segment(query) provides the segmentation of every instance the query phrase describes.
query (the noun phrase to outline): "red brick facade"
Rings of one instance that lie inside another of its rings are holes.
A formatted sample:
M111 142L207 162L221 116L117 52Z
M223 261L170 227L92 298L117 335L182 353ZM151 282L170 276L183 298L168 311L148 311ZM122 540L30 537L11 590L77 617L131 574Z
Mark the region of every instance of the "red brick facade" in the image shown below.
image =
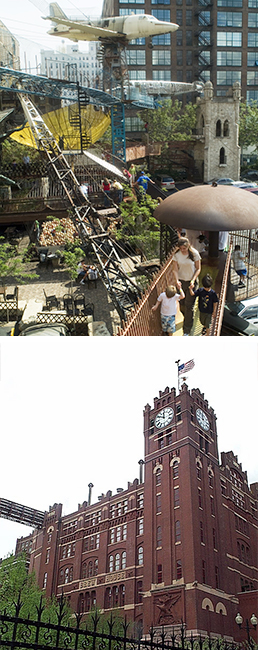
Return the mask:
M258 575L257 558L257 483L249 488L246 475L233 452L222 453L222 462L219 466L215 413L199 389L189 390L184 383L179 395L172 389L167 388L154 399L154 407L146 406L144 411L145 463L144 483L136 479L126 490L102 495L96 504L89 505L85 502L71 515L62 517L62 506L55 504L45 516L44 529L17 541L17 551L31 542L30 570L35 569L39 585L46 589L46 595L65 593L69 597L72 609L87 612L96 604L103 611L116 607L135 623L135 629L143 628L146 634L152 624L156 627L165 626L167 631L184 621L188 633L224 635L228 638L240 638L234 618L242 605L244 617L257 613Z

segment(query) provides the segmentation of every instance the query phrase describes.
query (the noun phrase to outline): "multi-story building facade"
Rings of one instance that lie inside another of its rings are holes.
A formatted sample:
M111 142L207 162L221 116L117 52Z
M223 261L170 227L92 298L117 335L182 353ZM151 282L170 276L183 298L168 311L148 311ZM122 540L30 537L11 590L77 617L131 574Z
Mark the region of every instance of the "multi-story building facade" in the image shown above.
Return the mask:
M224 635L229 639L237 638L238 632L235 617L242 606L241 601L248 596L250 609L254 610L258 592L257 541L257 504L258 484L248 485L247 474L232 451L223 454L219 465L216 423L216 415L199 389L189 390L184 383L178 395L174 389L167 388L154 398L154 406L146 405L144 412L144 428L145 448L144 461L140 461L140 478L129 483L126 490L119 489L113 496L111 492L101 495L96 504L91 504L91 483L88 502L79 505L77 511L62 518L62 506L56 503L45 516L43 528L17 541L17 553L24 548L30 552L30 570L35 570L38 582L48 595L65 593L75 611L88 612L95 604L104 612L116 607L146 633L152 624L157 628L164 626L167 631L184 621L187 633ZM145 467L144 482L142 476L143 462Z
M198 80L213 82L215 96L226 94L228 89L236 80L241 84L243 98L249 100L258 100L258 74L257 70L258 52L258 0L177 0L173 3L168 0L104 0L103 9L103 16L122 15L133 13L145 13L155 15L158 19L177 23L179 27L176 33L131 41L127 48L127 60L130 79L146 79L191 82Z
M78 81L83 86L90 86L94 87L98 83L98 79L102 69L98 56L98 42L92 42L88 44L88 51L80 51L77 44L63 46L60 51L41 50L41 74L47 75L48 78L67 79L73 81Z
M0 66L6 66L18 71L20 68L20 59L19 44L17 40L11 33L3 23L4 22L0 21Z

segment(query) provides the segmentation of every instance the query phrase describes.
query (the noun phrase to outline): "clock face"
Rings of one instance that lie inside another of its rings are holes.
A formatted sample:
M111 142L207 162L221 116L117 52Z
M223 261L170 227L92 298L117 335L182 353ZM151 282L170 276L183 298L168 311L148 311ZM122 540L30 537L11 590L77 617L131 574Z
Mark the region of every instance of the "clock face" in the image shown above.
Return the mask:
M200 426L203 430L208 431L210 427L209 421L205 413L199 408L196 411L196 417L198 422Z
M155 421L155 425L157 428L161 428L167 426L173 418L174 414L174 410L170 407L167 407L163 409L156 415Z

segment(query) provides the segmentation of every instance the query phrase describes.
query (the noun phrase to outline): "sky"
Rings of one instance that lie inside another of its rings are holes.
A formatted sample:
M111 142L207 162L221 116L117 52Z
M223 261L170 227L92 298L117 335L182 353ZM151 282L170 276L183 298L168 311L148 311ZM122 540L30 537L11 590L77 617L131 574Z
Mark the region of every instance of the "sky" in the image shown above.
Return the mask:
M50 49L59 50L62 46L62 40L67 44L72 44L72 40L52 37L47 34L51 26L51 22L43 20L42 17L48 15L49 11L49 4L44 0L9 0L2 5L0 19L9 30L17 39L20 45L20 57L21 69L36 74L37 66L39 73L40 53L41 49ZM67 15L84 19L89 17L92 19L100 17L104 0L76 0L60 0L58 3L63 10ZM88 44L80 42L79 47L82 51L88 48Z
M3 337L0 344L0 392L1 416L0 497L44 511L55 503L63 503L63 514L73 513L88 496L88 483L93 482L92 503L98 503L98 496L110 490L116 493L117 488L127 489L127 484L139 476L139 460L144 456L143 433L143 409L148 402L152 407L154 397L167 387L177 387L177 360L184 362L194 358L195 366L187 375L187 383L190 389L199 387L215 411L217 418L219 452L232 450L247 473L249 484L258 481L257 462L257 443L258 347L254 338L222 337L218 339L150 337L137 338L113 337L42 339L22 339ZM14 550L17 537L29 535L31 528L0 518L0 557L4 557Z

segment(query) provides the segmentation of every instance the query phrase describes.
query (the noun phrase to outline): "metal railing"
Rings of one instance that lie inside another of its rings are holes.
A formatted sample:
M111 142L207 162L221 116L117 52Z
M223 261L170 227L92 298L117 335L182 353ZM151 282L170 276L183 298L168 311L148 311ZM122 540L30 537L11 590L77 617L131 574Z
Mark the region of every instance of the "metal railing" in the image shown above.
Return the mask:
M15 606L15 615L4 613L0 614L0 648L40 650L76 650L81 648L91 650L201 650L205 648L209 650L237 648L235 643L228 643L222 638L201 637L187 636L184 622L171 629L170 633L166 633L163 628L151 628L147 636L142 636L140 627L134 638L129 636L129 622L111 614L110 618L104 621L97 611L88 615L86 619L79 612L71 618L72 623L67 626L67 611L65 607L65 601L62 595L57 607L55 617L57 622L51 622L47 620L46 611L41 599L36 609L36 615L33 619L29 615L25 619L20 616L22 605L20 597Z

